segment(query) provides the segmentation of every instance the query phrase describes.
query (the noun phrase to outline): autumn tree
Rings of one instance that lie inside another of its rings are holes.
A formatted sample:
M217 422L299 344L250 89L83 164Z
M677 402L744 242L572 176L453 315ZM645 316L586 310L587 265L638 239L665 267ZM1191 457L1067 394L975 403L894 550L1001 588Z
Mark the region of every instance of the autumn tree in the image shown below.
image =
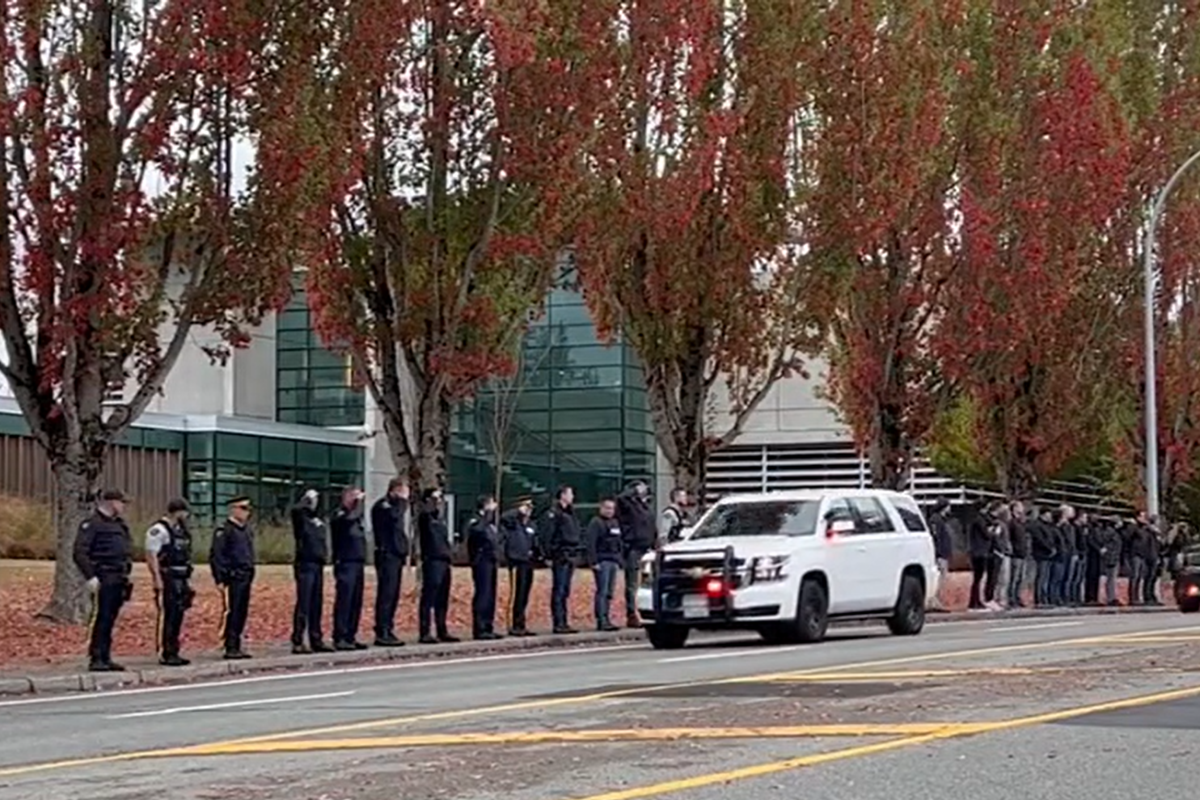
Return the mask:
M806 207L813 254L837 286L829 360L828 393L869 459L872 485L896 489L904 488L919 442L925 439L935 416L940 374L929 344L944 301L944 287L961 260L953 229L961 141L953 127L953 110L960 78L965 13L960 2L875 0L822 6L805 55L805 83L813 94L813 124L805 142L817 175Z
M586 299L604 335L624 337L641 359L657 440L671 467L676 485L701 495L708 455L733 440L774 383L798 369L800 352L817 338L804 288L794 209L801 186L799 141L803 96L798 73L802 35L809 16L805 4L778 0L632 0L620 3L605 34L615 77L587 155L593 183L577 259ZM729 402L728 426L713 431L713 405L722 389Z
M298 179L304 155L279 124L304 78L288 39L304 26L289 3L194 0L141 4L110 0L14 0L0 4L0 135L4 147L0 161L0 326L6 353L0 369L54 472L58 536L54 592L45 613L58 620L80 621L87 609L71 554L76 529L88 511L111 444L137 419L160 389L193 330L210 326L234 347L244 341L244 329L284 298L306 182ZM132 382L134 389L127 402L106 403L110 388Z
M575 204L580 149L592 131L592 110L607 81L589 51L605 18L604 3L530 3L522 1L357 2L338 3L338 13L329 15L329 43L320 72L327 77L324 99L329 141L348 144L350 182L333 194L329 246L309 272L309 295L325 342L348 351L381 413L397 469L412 476L424 488L445 483L451 403L472 394L486 379L513 371L515 351L532 310L541 303L571 243L567 224Z
M482 426L483 438L488 448L493 474L493 493L499 503L504 504L504 476L525 443L527 432L521 421L522 400L527 390L533 384L542 366L548 363L555 348L555 330L548 325L530 328L516 354L512 373L499 376L488 382L485 389L476 396L476 408L481 415L476 423Z
M1004 493L1024 497L1102 431L1109 349L1117 333L1118 315L1112 292L1114 274L1127 270L1124 227L1130 169L1129 133L1095 42L1066 4L1048 0L1034 3L980 2L973 5L969 96L958 111L966 149L962 167L961 231L963 268L956 271L939 333L938 352L947 372L975 411L977 447Z

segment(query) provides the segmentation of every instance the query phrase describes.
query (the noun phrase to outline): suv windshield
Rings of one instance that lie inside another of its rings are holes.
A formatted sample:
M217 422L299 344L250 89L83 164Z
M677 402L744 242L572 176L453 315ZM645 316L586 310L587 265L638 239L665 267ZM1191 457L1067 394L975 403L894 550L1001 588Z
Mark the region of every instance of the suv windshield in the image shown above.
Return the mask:
M797 536L812 535L816 529L819 500L797 501L759 501L722 504L713 509L694 529L689 540L723 537L768 536Z

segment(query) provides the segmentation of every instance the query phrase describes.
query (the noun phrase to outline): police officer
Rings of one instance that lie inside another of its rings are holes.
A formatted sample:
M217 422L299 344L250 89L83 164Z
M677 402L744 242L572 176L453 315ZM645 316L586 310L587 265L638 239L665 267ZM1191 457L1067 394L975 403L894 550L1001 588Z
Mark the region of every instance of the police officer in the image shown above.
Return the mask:
M190 510L186 499L172 499L167 506L167 513L146 531L145 558L153 583L157 614L160 664L171 667L184 666L191 662L180 656L180 635L186 610L191 607L195 594L188 584L193 571L191 547L193 542L185 524Z
M569 601L575 562L583 550L583 540L579 524L574 513L574 494L571 486L562 486L557 491L555 501L546 516L544 538L547 553L551 561L552 573L552 604L553 630L555 634L574 634L579 632L569 625Z
M620 526L616 518L616 507L614 498L606 498L601 501L597 516L591 520L585 533L588 562L593 571L595 580L594 615L597 631L615 631L620 629L612 623L610 612L617 574L621 571L623 560L623 546Z
M374 542L375 566L377 581L375 608L375 646L396 647L405 644L395 636L394 621L400 594L403 568L410 552L409 541L406 529L410 491L407 481L401 477L395 477L389 481L386 495L374 503L371 510L371 523Z
M210 555L210 566L215 582L221 587L225 612L222 635L224 642L224 659L239 660L252 657L242 649L242 638L248 617L252 586L255 574L255 533L250 521L252 504L248 496L240 495L229 500L229 515L214 531Z
M334 566L335 588L333 647L338 650L366 650L367 645L357 640L363 602L364 574L366 554L366 537L363 525L362 491L356 488L347 488L342 494L341 504L333 513L330 521Z
M319 493L310 487L290 512L295 544L293 571L296 593L291 642L293 655L312 652L328 652L333 649L324 642L322 628L324 571L328 558L327 527L318 514Z
M444 507L442 490L430 488L422 493L422 509L418 517L418 539L422 581L419 603L419 620L420 642L426 644L439 642L450 643L461 641L449 633L447 622L451 585L452 546L447 525L443 517ZM436 631L436 638L430 634L430 619L432 615Z
M507 563L511 603L508 624L508 632L510 636L526 637L536 635L527 629L526 611L534 579L535 543L536 533L532 518L533 503L530 497L522 497L517 500L516 506L501 517L500 530L503 541L502 549Z
M93 599L89 641L89 671L112 672L124 671L124 667L112 661L111 652L113 630L121 607L131 597L132 587L129 578L132 568L132 537L123 516L128 497L120 490L106 490L100 496L93 514L80 525L73 548L73 560L85 579L87 589Z
M494 640L502 638L494 629L499 552L498 529L496 516L497 502L493 496L486 495L479 498L475 514L468 523L466 540L474 587L472 607L473 615L473 638L477 640Z
M621 527L624 547L624 579L626 622L627 627L636 628L642 626L637 612L636 597L642 557L655 546L657 538L653 514L649 504L648 486L645 481L637 480L617 498L617 516Z
M685 489L675 488L671 492L668 506L663 512L660 519L659 530L660 535L664 537L666 542L673 542L679 539L685 526L686 514L685 509L688 504L688 495Z

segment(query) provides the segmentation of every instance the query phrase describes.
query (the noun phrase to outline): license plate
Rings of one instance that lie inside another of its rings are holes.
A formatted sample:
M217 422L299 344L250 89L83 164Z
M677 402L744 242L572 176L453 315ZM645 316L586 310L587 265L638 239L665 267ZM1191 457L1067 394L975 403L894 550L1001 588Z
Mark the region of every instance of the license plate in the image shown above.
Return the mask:
M684 617L690 619L701 618L705 618L709 616L709 600L707 596L699 595L683 597L683 611Z

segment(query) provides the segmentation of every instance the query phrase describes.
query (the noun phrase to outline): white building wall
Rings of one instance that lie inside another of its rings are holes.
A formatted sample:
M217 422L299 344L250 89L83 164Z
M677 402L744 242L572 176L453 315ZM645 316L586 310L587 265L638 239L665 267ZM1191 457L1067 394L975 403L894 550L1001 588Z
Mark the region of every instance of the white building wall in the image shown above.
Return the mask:
M276 419L276 392L277 382L276 359L276 316L272 313L260 327L253 330L249 347L235 351L232 358L233 415L269 420Z

